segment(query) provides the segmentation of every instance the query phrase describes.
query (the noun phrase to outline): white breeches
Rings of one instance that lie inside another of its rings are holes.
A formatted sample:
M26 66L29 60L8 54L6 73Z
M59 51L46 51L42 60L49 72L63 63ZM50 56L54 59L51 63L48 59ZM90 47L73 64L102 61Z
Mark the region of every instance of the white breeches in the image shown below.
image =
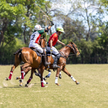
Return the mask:
M54 47L52 46L53 53L52 51L52 53L56 55L59 54L58 50ZM48 47L47 45L47 50L50 51L51 47Z
M32 43L34 44L29 44L29 47L33 47L41 53L43 53L43 48L42 50L41 46L36 43Z

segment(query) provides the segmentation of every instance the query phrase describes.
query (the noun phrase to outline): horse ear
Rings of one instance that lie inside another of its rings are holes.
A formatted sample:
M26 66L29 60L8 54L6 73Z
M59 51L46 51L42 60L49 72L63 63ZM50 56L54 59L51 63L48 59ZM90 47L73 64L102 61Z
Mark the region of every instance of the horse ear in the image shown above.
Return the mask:
M68 42L71 44L73 44L73 42Z

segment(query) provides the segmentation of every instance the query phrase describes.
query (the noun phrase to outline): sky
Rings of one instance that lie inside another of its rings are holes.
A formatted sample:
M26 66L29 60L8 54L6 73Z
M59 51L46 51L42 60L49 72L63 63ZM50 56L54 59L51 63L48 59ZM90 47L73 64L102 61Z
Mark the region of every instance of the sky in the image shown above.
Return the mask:
M55 2L52 2L52 6L51 9L55 9L62 10L60 11L64 13L63 14L67 15L72 6L71 4L72 4L72 3L71 3L68 2L72 0L69 0L59 0L56 2L56 0L54 0ZM108 21L108 15L104 14L103 22L104 21ZM91 13L95 15L96 13L96 11L92 11L92 9L90 9L88 10L93 12ZM75 1L76 1L78 0L73 0L72 1L73 3L74 4ZM86 2L85 6L87 7L88 4ZM57 4L58 1L60 3ZM84 7L84 5L81 6ZM95 8L97 8L96 6Z
M67 15L70 10L71 8L71 11L73 6L71 5L75 5L76 1L79 1L77 0L53 0L51 8L53 11L53 9L57 9L61 11L63 14ZM53 18L53 21L56 26L59 27L60 26L61 28L63 23L61 20L61 22L55 18ZM108 15L106 14L104 14L104 16L103 21L107 22L108 20ZM97 11L95 10L94 12L93 9L92 8L93 8L93 7L88 10L90 11L89 12L89 13L93 12L91 13L95 15ZM76 16L75 17L72 13L70 16L72 19L76 19ZM88 5L86 2L85 5L83 3L82 6L83 8L84 6L87 7ZM52 32L55 32L55 28L53 25L52 30ZM77 18L81 19L81 17L77 17ZM69 1L72 1L70 4ZM94 7L95 9L96 8L98 7ZM87 23L84 24L87 25ZM87 28L88 30L88 25Z

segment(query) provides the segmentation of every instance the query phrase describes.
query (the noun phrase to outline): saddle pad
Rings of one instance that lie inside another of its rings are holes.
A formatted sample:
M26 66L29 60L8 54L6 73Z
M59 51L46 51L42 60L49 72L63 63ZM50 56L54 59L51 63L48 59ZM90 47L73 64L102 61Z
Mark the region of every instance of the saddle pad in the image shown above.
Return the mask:
M37 55L41 57L43 55L35 49L31 49L36 52Z
M41 57L42 55L42 54L36 51L37 55Z

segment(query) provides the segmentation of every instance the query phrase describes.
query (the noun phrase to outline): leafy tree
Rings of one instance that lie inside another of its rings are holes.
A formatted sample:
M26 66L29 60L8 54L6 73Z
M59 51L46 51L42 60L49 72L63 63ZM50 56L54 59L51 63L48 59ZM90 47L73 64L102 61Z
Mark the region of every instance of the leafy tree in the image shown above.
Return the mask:
M45 0L0 0L0 31L0 53L2 62L5 61L4 58L5 57L9 56L8 55L6 56L7 52L13 51L12 52L16 51L13 49L18 49L20 45L16 45L15 43L17 38L18 38L25 42L24 43L28 43L30 35L34 26L38 22L39 14L40 13L41 13L39 8L33 4L35 3L40 6L44 9L45 8L44 3L45 5ZM24 44L22 45L26 46ZM10 59L12 57L11 55Z

